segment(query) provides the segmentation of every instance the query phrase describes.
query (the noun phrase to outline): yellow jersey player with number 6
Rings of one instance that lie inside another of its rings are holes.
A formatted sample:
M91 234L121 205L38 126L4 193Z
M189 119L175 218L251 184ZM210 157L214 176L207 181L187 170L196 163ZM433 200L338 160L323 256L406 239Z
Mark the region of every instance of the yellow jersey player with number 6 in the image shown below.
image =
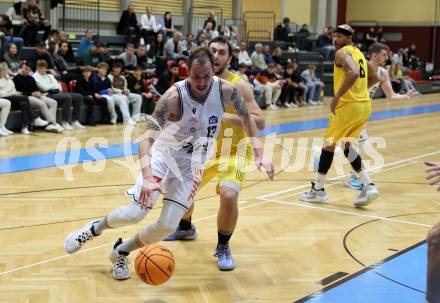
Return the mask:
M342 143L344 152L352 167L359 175L363 185L363 189L360 195L354 202L354 206L361 207L368 205L379 196L379 192L364 168L359 154L350 146L350 142L355 142L364 128L371 113L371 103L368 90L369 74L375 78L375 72L369 72L368 62L362 52L352 43L353 31L349 25L344 24L336 27L333 38L333 43L336 49L334 68L334 97L330 105L331 113L319 162L319 166L316 181L312 183L310 191L300 195L299 199L306 202L323 203L329 199L324 189L324 181L333 160L336 143Z

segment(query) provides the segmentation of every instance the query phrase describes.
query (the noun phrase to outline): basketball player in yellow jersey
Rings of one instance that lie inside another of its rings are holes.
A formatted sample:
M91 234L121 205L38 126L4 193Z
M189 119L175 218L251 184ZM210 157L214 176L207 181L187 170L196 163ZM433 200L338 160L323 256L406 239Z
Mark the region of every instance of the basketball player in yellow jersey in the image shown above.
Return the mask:
M200 187L204 186L215 177L218 177L217 192L220 197L220 206L217 219L218 233L218 241L215 255L218 259L218 268L223 271L235 269L235 263L228 244L236 225L238 217L238 196L244 182L247 168L252 157L252 146L247 144L242 148L238 148L240 141L246 142L246 135L243 131L242 124L237 115L233 114L233 109L227 107L223 119L217 142L217 150L215 158L206 168ZM232 56L232 48L230 42L221 36L210 41L209 48L215 58L214 72L217 76L234 84L239 90L248 109L260 130L264 128L264 120L261 115L261 111L254 98L253 91L249 85L237 75L227 70ZM191 240L196 238L197 232L195 226L191 224L192 206L182 219L177 230L164 240ZM267 172L271 180L273 179L273 168Z
M363 168L362 161L358 153L350 146L350 142L356 141L368 120L371 113L371 104L368 90L369 76L369 65L363 53L352 44L353 29L348 25L344 24L336 27L333 37L333 43L336 49L334 69L334 91L335 95L330 105L331 113L327 131L325 135L325 142L321 153L316 181L312 183L311 190L301 195L299 199L306 202L323 203L329 199L324 189L324 181L333 160L335 147L338 142L344 144L344 153L354 170L358 173L364 188L353 204L357 207L362 207L368 205L379 196L379 192L371 181L367 171ZM375 73L370 71L370 79L376 79Z

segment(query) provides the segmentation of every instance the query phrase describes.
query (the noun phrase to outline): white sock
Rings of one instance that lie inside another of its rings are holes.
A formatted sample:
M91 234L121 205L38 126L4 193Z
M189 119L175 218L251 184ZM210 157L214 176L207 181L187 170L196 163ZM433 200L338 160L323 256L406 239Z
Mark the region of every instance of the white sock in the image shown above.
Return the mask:
M326 175L323 175L318 173L316 178L315 185L315 189L320 190L318 189L323 189L324 187L324 183Z
M136 240L136 237L131 237L130 239L126 240L120 245L117 248L118 252L125 252L129 253L132 251L137 249L141 247L142 246L139 246Z
M363 171L359 172L359 176L363 185L364 185L364 187L371 183L372 183L372 182L367 171L365 170L361 170Z

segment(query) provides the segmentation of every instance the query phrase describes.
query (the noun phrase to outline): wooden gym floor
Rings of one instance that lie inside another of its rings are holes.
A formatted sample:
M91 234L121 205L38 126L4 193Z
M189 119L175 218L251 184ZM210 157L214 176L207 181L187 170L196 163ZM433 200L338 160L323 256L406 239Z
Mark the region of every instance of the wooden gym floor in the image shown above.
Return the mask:
M16 135L0 139L0 162L3 166L10 158L22 156L29 161L0 175L0 302L282 302L294 302L332 284L337 285L344 274L352 275L423 240L431 226L440 220L440 206L437 191L426 184L423 161L440 161L439 116L440 94L420 96L412 101L389 102L385 100L373 100L373 112L388 113L383 117L370 122L368 128L369 137L382 137L386 145L375 149L384 159L383 167L372 171L371 176L381 192L381 197L365 209L356 209L351 205L358 193L343 186L344 177L331 168L326 188L330 197L328 204L314 205L299 202L297 195L307 190L314 175L309 166L313 138L319 141L325 130L321 128L299 131L295 128L302 121L326 119L328 115L328 99L325 106L264 112L267 124L281 132L280 139L294 138L293 145L275 144L274 156L277 173L275 181L267 181L263 172L254 171L250 173L239 202L240 213L238 225L230 243L238 267L233 272L220 272L212 255L217 241L216 215L219 202L215 194L215 181L199 191L193 221L200 231L196 241L161 243L173 250L176 260L176 273L168 283L154 287L143 284L133 272L131 280L119 282L112 279L107 254L117 237L130 237L143 226L156 220L160 211L160 202L141 224L108 231L91 242L77 255L65 255L63 242L66 235L89 221L103 217L112 209L129 201L123 193L133 182L137 167L136 159L117 158L67 166L25 170L35 155L44 154L53 158L54 152L63 138L76 137L79 141L67 149L84 148L91 137L104 137L106 144L123 144L123 126L101 126L59 135L39 132L32 136ZM347 173L350 168L339 154L334 161ZM86 166L102 165L102 172L89 172ZM430 109L425 113L411 114L413 108ZM297 169L291 165L299 163L303 154L305 165ZM133 138L141 134L143 126L137 126ZM307 149L297 146L300 139L306 142ZM65 169L71 171L71 181L66 180ZM407 108L410 114L397 117L393 113L404 113ZM415 262L423 267L424 256ZM381 165L374 159L371 166ZM135 253L129 257L134 261Z

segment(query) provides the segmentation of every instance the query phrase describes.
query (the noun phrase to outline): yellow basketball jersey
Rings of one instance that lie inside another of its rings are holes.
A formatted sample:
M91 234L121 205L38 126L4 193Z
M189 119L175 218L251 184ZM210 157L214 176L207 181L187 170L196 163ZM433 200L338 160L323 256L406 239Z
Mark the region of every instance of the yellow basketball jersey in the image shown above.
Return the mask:
M361 51L356 47L352 45L348 45L341 48L351 54L359 70L359 77L354 84L340 99L340 101L345 102L363 102L370 101L368 90L368 63L365 57ZM334 93L337 93L341 87L345 79L345 72L342 67L338 67L334 64Z
M239 143L242 139L246 137L245 131L241 128L237 127L231 123L226 121L222 121L220 131L217 140L217 155L219 155L221 151L221 144L224 137L224 133L225 129L232 129L232 135L231 139L232 139L231 151L235 152ZM237 75L233 73L228 71L227 75L225 79L230 82L234 85L237 85L241 78ZM232 105L228 105L225 110L228 113L234 114L235 111Z

